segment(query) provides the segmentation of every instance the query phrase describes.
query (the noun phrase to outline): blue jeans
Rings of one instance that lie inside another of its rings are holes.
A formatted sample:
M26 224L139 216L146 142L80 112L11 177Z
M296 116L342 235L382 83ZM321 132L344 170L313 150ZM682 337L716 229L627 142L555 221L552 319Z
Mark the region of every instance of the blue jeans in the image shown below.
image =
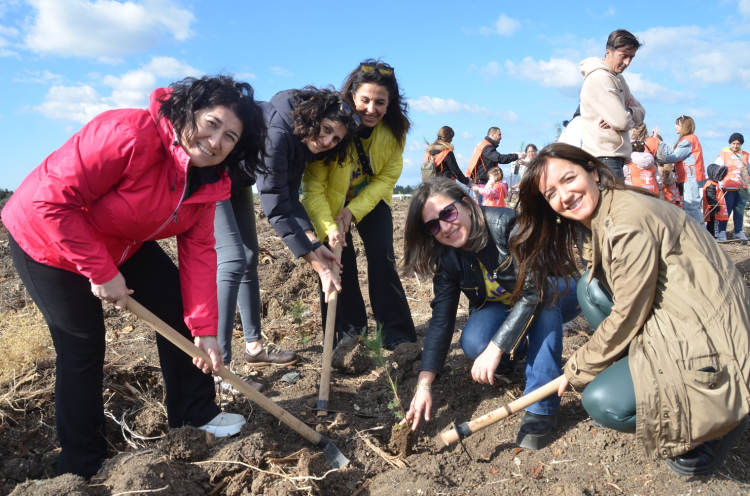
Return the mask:
M623 169L625 165L624 159L620 157L596 157L604 164L622 180L624 181L624 173Z
M701 191L699 183L696 178L695 171L695 166L690 166L686 165L685 168L687 177L683 187L683 209L686 214L696 220L699 224L704 225L702 206ZM706 184L702 180L701 183Z
M525 377L526 385L524 394L530 393L558 377L562 374L562 325L579 315L581 311L578 305L576 293L577 283L573 278L569 279L570 288L567 294L558 300L553 307L545 306L532 324L528 332L528 349L525 365ZM463 351L469 359L474 360L486 349L495 333L509 314L511 307L498 302L489 302L470 316L461 334L460 343ZM542 415L554 415L560 406L560 398L555 394L530 406L525 410ZM559 287L564 287L564 281L558 280ZM509 355L504 353L502 358L509 361Z
M261 305L258 275L258 245L252 187L232 191L231 199L217 203L214 227L215 231L217 258L217 291L219 310L218 340L222 350L224 364L230 363L232 356L231 343L237 305L239 306L245 342L261 341Z
M743 231L744 212L745 202L739 193L740 192L735 190L725 192L725 200L728 212L731 212L734 224L734 233L737 234ZM728 221L719 221L719 231L726 231Z

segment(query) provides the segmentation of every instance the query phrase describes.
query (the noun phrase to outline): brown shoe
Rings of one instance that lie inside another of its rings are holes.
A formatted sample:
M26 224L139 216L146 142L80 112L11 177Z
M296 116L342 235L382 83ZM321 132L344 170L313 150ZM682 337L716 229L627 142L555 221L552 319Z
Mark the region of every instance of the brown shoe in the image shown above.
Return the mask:
M289 366L297 363L298 359L297 355L293 352L280 350L280 353L269 352L264 347L258 355L251 355L245 350L245 360L248 367L262 367L271 365L282 366Z

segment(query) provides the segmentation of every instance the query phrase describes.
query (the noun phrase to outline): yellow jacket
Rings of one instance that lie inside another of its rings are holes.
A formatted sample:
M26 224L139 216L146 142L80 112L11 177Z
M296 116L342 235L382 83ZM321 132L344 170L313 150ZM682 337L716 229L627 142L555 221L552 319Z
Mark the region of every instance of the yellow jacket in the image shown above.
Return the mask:
M326 241L330 233L337 229L334 219L344 207L353 167L357 164L358 157L355 145L351 144L344 163L331 163L327 165L322 161L316 161L308 164L303 175L302 184L303 195L302 202L315 228L316 234L321 241ZM363 140L364 147L370 161L374 174L369 177L369 183L347 206L352 213L354 222L358 222L371 211L383 199L390 205L392 201L393 189L403 169L403 157L404 145L399 143L387 125L382 120L375 127L369 140ZM367 141L370 145L368 152Z

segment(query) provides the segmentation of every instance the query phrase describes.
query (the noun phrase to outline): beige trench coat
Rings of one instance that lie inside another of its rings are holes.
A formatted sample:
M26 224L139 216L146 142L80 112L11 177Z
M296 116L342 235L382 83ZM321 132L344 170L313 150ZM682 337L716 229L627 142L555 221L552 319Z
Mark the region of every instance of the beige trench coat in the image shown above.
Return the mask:
M627 352L636 395L636 436L642 443L649 458L669 458L683 453L734 428L750 410L750 379L748 289L736 266L705 229L679 209L664 201L629 191L604 191L594 215L591 235L584 249L588 251L591 271L613 294L614 305L610 316L604 320L588 342L567 361L564 372L571 385L582 387ZM716 373L699 371L703 367L714 367Z

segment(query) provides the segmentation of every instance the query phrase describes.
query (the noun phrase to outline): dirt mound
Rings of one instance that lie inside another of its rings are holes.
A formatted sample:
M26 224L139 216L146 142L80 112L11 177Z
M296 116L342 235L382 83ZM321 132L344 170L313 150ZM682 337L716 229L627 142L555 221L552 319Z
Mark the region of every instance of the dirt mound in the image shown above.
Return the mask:
M523 374L508 382L481 386L470 379L471 362L461 353L456 332L442 376L434 383L432 421L422 422L414 438L413 455L398 458L392 426L398 421L389 405L393 398L382 370L378 370L357 341L337 351L327 416L318 417L316 410L321 368L322 340L316 276L304 261L295 260L256 207L261 264L259 269L263 306L262 331L269 341L285 349L294 349L302 359L295 367L252 370L243 367L241 329L238 319L233 346L234 370L266 385L268 397L312 428L328 437L352 463L342 470L333 471L320 450L246 398L222 394L217 399L225 411L244 415L248 422L237 437L219 440L195 428L167 430L163 388L153 331L126 312L105 308L108 342L103 387L111 458L90 482L68 475L56 477L54 465L59 449L54 426L54 354L48 344L38 347L47 354L29 362L0 384L0 495L99 495L146 491L161 495L215 494L236 496L249 494L392 495L446 494L601 495L638 494L746 494L750 485L750 434L746 433L731 453L725 466L715 477L682 478L668 471L664 463L646 460L633 435L594 429L575 390L564 395L554 442L537 453L518 449L514 444L521 416L510 417L451 446L444 446L439 434L454 422L461 423L498 408L523 394ZM418 341L385 353L404 405L412 400L430 311L431 283L407 273L401 278L417 329ZM28 320L31 302L15 272L7 247L7 234L0 225L0 310ZM585 343L592 331L582 317L564 329L564 359ZM750 248L737 244L722 245L750 281ZM401 257L406 201L394 202L395 255ZM362 243L354 229L354 243L359 255L360 285L367 302L367 276ZM462 299L456 326L460 330L468 318L466 301ZM290 370L301 373L294 385L280 380ZM161 244L175 258L176 242L168 239ZM14 327L0 326L0 335L14 336Z

